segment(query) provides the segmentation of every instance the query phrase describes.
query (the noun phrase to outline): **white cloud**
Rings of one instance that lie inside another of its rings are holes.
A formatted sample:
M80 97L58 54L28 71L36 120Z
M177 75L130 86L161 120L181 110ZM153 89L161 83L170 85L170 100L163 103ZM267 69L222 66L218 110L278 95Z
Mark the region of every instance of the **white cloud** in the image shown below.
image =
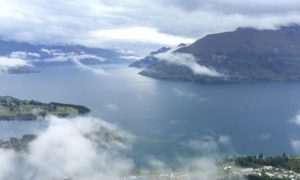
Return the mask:
M40 55L36 53L23 51L13 51L15 52L10 52L12 53L8 56L12 58L25 59L35 59L40 57Z
M203 102L207 101L207 98L206 97L202 97L198 94L193 92L189 92L188 90L184 90L177 88L173 88L172 90L175 96L179 97L188 98L192 100L197 100L199 102Z
M50 116L47 120L49 124L48 128L38 134L38 138L29 144L29 150L28 154L17 154L12 151L4 151L0 149L0 175L1 179L7 179L16 180L20 179L29 180L34 180L45 179L43 180L70 178L81 180L90 179L88 180L98 179L109 180L118 179L131 171L133 164L131 160L124 157L118 152L129 148L128 143L131 142L132 136L116 127L100 120L88 117L81 117L64 119Z
M164 3L183 9L187 11L207 10L212 11L218 11L226 13L234 13L249 14L247 15L254 14L269 14L289 12L297 11L300 6L299 1L295 0L288 0L284 1L278 0L275 2L271 0L259 1L261 0L252 0L250 4L250 2L242 2L238 0L212 0L208 1L202 0L193 0L186 2L179 0L163 0Z
M110 74L101 68L96 68L83 64L80 60L83 58L80 56L74 56L73 55L72 60L77 66L78 67L84 70L85 70L89 71L95 74L95 75L106 76Z
M39 43L77 43L85 45L101 47L117 47L127 48L129 45L137 50L142 50L146 48L141 46L141 42L143 46L155 43L157 47L163 44L173 44L187 40L197 39L208 33L220 32L234 29L241 26L247 26L256 27L261 29L268 28L275 28L279 25L286 25L292 23L300 23L299 1L295 0L277 0L276 2L269 0L262 1L256 0L249 2L242 2L238 0L213 0L209 1L203 0L192 0L188 1L176 0L142 0L144 1L120 0L109 1L101 0L75 0L71 1L49 0L40 1L34 0L14 0L6 1L0 1L0 19L1 23L0 36L5 39L9 39Z
M218 149L218 145L214 138L209 136L208 136L201 139L190 140L187 145L194 150L201 151L199 152L207 153L216 152Z
M267 140L271 138L273 136L271 134L263 133L265 134L260 134L257 138L260 140Z
M9 174L13 172L12 168L11 168L13 165L15 158L16 155L15 152L9 150L1 149L0 150L0 178L1 180L6 178L6 174Z
M0 58L0 73L5 73L9 71L10 70L18 69L18 68L31 66L33 66L24 60L17 58L12 58L3 56L1 57Z
M292 139L290 142L292 147L295 152L299 153L300 151L300 140L296 139Z
M231 137L230 137L226 135L220 135L218 139L218 142L223 145L227 145L227 146L231 145L232 141L231 143Z
M26 180L46 180L57 179L96 180L111 180L120 179L131 174L134 167L133 160L124 156L125 152L130 151L134 138L131 134L101 120L90 117L62 118L54 117L46 117L47 127L39 132L36 139L29 143L29 149L28 153L18 154L11 150L6 150L0 149L0 179L4 179L17 180L21 179ZM214 137L210 136L206 136L197 140L190 141L187 145L196 150L205 150L207 153L203 156L187 158L178 157L178 172L187 173L190 179L211 179L218 176L219 168L216 162L218 156L216 153L220 145L231 145L231 141L230 137L223 135ZM152 156L146 160L152 169L157 169L163 172L167 173L174 165L168 164Z
M300 151L300 140L298 139L291 139L291 140L290 142L292 147L295 152L299 153ZM300 126L300 110L291 121L293 123L297 125L298 126Z
M100 39L107 39L123 41L129 42L134 41L132 42L152 43L166 45L177 45L181 43L191 43L195 41L195 39L184 37L176 36L158 32L157 29L153 28L145 27L127 27L125 28L116 29L100 30L91 32L91 37L96 37Z
M216 159L213 157L205 156L207 157L199 157L191 159L182 159L181 163L182 169L184 172L188 172L190 178L188 179L217 179L218 175L218 166L216 163Z
M108 104L104 107L107 109L112 111L116 111L120 108L115 104Z
M87 59L91 59L96 60L100 62L104 62L107 60L103 58L95 55L87 54L78 54L73 52L67 53L60 52L59 50L54 50L42 49L42 51L54 56L53 58L43 59L42 62L63 62L70 61L74 63L78 68L91 72L96 75L105 76L109 75L110 74L103 69L98 67L98 68L93 67L86 65L83 63L81 62Z
M177 88L174 88L172 89L175 95L181 97L195 98L199 96L198 94L184 91Z
M28 63L25 61L21 59L14 58L4 57L0 57L0 66L3 67L11 68L14 67L26 66Z
M217 137L209 136L204 136L200 138L196 139L193 139L187 142L185 145L190 148L196 151L200 152L204 154L209 154L211 155L216 153L220 150L220 146L225 146L230 148L232 145L231 139L229 136L223 135L221 135Z
M131 55L127 56L121 56L120 58L128 60L136 61L141 59L144 57L140 56Z
M53 49L55 50L42 49L42 51L48 53L50 55L54 56L54 57L41 60L44 62L61 62L70 61L74 60L74 58L82 60L89 59L97 60L97 61L101 62L105 62L106 60L106 59L95 55L82 53L83 54L79 54L74 52L65 53L58 50Z
M168 168L166 164L162 161L156 158L151 157L147 159L148 164L150 165L151 169L158 170L167 170Z
M291 122L296 124L296 125L300 126L300 110L291 121Z
M184 158L180 157L176 160L178 160L178 167L174 168L174 164L170 165L166 165L165 163L160 160L156 158L149 158L147 162L149 163L151 170L157 171L157 173L154 173L146 169L147 170L143 170L142 169L141 174L149 175L146 177L150 177L149 174L156 174L151 176L152 178L163 179L164 179L164 176L169 177L176 179L185 179L192 180L205 179L203 180L210 179L218 179L219 176L220 178L220 168L218 164L217 165L217 161L220 157L213 155L207 155L205 156L200 156L189 158ZM132 179L140 179L133 176L132 175ZM242 180L242 178L238 178L240 179Z
M224 76L224 75L211 68L198 64L196 59L193 55L185 53L180 53L169 51L168 52L162 53L155 55L155 57L163 61L167 61L166 62L178 65L185 66L192 70L194 74L207 76L216 77L220 77Z

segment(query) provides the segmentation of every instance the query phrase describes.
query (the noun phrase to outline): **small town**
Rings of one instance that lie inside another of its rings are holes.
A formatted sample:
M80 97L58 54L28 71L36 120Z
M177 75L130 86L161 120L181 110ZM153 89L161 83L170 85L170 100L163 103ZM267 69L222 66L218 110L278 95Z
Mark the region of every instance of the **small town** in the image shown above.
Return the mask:
M234 166L226 165L219 169L218 175L214 177L209 177L218 180L231 180L236 179L234 180L247 179L259 179L263 180L266 179L270 180L274 179L295 180L300 180L300 173L296 173L296 172L279 168L277 168L270 166L264 166L260 168L245 168ZM191 174L195 174L194 173L175 171L170 171L172 172L160 173L152 173L146 174L148 173L137 175L132 175L124 177L122 180L191 180L197 178L204 178L202 177L195 177Z
M269 179L284 179L295 180L300 179L300 174L290 170L286 170L281 168L277 168L270 166L264 166L260 168L243 168L237 167L225 166L224 169L225 172L227 172L227 175L238 176L249 177L247 176L261 177L265 177Z

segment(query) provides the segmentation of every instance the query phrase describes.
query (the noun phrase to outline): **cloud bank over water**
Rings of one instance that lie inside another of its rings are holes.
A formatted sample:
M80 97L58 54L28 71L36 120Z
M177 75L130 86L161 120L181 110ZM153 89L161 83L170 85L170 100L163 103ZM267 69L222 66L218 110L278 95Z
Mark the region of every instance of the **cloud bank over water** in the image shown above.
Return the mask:
M26 68L33 67L34 62L35 63L43 63L70 62L74 64L80 69L91 72L92 73L96 75L105 76L109 75L110 74L103 69L99 67L96 68L88 65L84 64L84 61L87 60L91 59L94 61L98 61L101 63L106 61L106 59L95 55L82 53L83 54L77 54L72 52L68 53L64 53L59 51L43 49L42 51L54 56L53 58L39 59L40 55L36 53L21 51L17 51L13 52L8 56L0 56L0 73L6 73L10 71L11 70L16 70L20 68Z
M50 180L54 179L99 180L118 180L131 175L135 168L134 160L126 155L128 152L132 151L131 145L134 143L134 136L116 126L95 118L90 117L60 118L52 116L45 119L48 126L38 133L36 139L29 143L28 153L20 154L12 150L4 149L0 149L0 179L21 180ZM219 168L216 162L218 155L218 148L223 145L227 146L231 146L231 138L227 136L222 135L214 137L206 136L200 139L191 141L182 145L201 151L208 151L202 155L198 155L190 158L182 157L173 157L179 161L177 170L188 174L193 179L210 179L218 176ZM148 163L152 169L169 172L173 166L161 161L156 157L148 159Z
M110 74L103 69L99 67L97 68L84 64L84 61L90 59L95 60L93 61L98 61L101 63L106 61L106 59L95 55L83 53L81 54L73 53L75 52L66 53L55 50L52 50L44 49L42 50L50 55L54 56L53 58L49 58L41 60L34 60L37 62L49 63L58 62L71 62L77 66L78 68L83 70L88 71L96 75L105 76L106 76Z
M86 65L81 62L81 60L83 60L87 58L86 56L73 56L72 58L71 56L71 61L75 63L76 64L78 68L89 71L96 75L105 76L109 75L110 74L103 69L98 67L99 68L96 68Z
M232 142L231 137L230 137L226 135L212 136L208 135L196 139L192 139L186 143L184 143L184 145L202 154L207 155L214 155L218 154L222 146L224 146L228 148L232 148Z
M192 70L194 74L199 75L201 75L213 77L223 77L224 75L211 68L201 65L197 63L197 59L191 54L184 53L180 53L169 51L168 52L162 53L155 55L155 57L163 61L173 64L187 67Z
M28 180L36 180L45 179L43 180L70 178L80 180L87 179L91 180L96 179L110 180L117 179L131 171L133 164L132 160L125 158L120 152L130 149L129 141L132 141L132 135L112 125L100 120L89 117L82 117L65 119L54 117L47 118L49 126L45 131L39 133L37 138L29 144L29 150L28 154L20 155L11 150L4 150L0 149L0 178L15 180L21 179Z

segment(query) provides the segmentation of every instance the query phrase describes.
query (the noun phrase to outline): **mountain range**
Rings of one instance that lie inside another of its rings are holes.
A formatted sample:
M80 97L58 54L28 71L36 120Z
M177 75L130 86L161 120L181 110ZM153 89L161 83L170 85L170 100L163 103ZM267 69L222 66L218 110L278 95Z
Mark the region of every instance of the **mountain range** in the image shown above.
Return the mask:
M144 69L139 73L142 75L162 79L192 81L206 83L241 83L264 82L275 82L300 81L300 26L296 25L291 25L272 30L260 30L252 28L239 28L231 32L226 32L208 35L187 46L171 49L154 54L153 53L137 62L134 62L131 66L139 67L140 63ZM149 57L156 59L149 62Z
M21 42L10 41L4 40L0 38L0 72L17 73L23 73L38 72L33 67L39 66L60 65L67 65L74 64L74 60L79 61L83 64L97 64L120 63L129 63L131 58L135 56L131 53L123 52L119 50L87 47L85 46L73 44L59 45L54 45L32 44ZM11 66L15 64L19 65L21 60L24 60L27 64L23 63L23 66Z

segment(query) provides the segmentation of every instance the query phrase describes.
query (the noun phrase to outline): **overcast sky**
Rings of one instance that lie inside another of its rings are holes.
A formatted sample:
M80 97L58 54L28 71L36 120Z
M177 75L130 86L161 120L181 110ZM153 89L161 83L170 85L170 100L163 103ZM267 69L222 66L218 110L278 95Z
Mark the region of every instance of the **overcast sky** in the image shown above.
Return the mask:
M235 28L243 26L250 26L262 29L267 28L275 28L281 25L286 25L292 23L300 23L300 0L253 0L249 1L237 0L68 0L0 0L0 20L1 24L0 33L1 37L7 39L37 43L51 44L56 43L73 43L87 45L89 46L130 49L141 52L146 49L154 48L162 46L170 46L178 44L182 42L190 43L206 34L211 33L234 30Z

